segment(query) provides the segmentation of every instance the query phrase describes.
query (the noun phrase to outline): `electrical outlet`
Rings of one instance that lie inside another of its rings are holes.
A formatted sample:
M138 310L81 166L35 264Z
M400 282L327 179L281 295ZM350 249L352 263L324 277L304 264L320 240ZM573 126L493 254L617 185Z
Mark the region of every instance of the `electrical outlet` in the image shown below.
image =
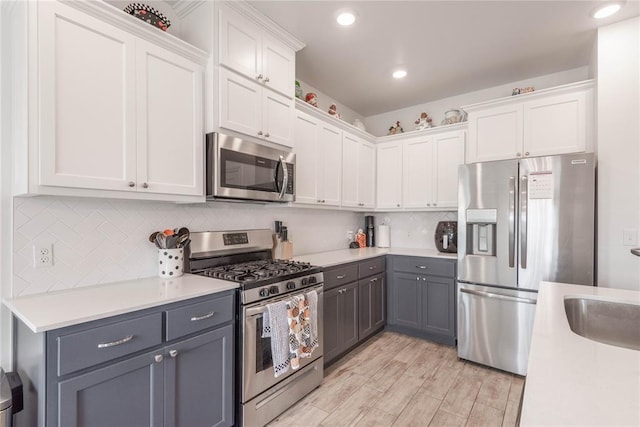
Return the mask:
M637 244L637 230L635 229L624 229L623 232L623 245L626 246L636 246Z
M40 244L33 246L33 263L35 268L44 268L53 266L53 257L52 244Z

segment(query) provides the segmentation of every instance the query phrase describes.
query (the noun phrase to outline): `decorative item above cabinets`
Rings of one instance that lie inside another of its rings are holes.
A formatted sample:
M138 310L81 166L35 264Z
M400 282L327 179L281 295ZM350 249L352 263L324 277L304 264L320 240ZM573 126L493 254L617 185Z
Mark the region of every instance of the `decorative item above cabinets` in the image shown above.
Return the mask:
M202 83L206 53L156 29L103 2L73 2L43 1L39 2L17 2L11 12L26 17L23 25L16 25L10 38L15 51L29 54L13 56L12 78L20 79L27 75L25 86L17 85L12 94L14 105L28 105L28 108L11 111L12 132L19 136L13 139L16 177L13 194L41 194L179 201L204 201L203 168Z
M594 80L588 80L561 86L462 107L468 112L469 130L469 138L466 161L468 163L579 152L593 152L594 118L593 96Z
M228 2L217 4L217 13L219 28L218 40L219 116L218 126L266 141L292 147L294 143L293 135L295 104L295 52L305 46L280 29L274 31L275 24L244 2ZM278 34L283 40L275 39L271 34Z

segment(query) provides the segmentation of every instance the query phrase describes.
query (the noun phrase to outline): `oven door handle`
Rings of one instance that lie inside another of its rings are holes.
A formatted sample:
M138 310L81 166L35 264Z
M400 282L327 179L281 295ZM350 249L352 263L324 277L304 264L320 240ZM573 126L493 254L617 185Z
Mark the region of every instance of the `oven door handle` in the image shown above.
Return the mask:
M252 317L263 314L268 311L267 306L267 304L266 304L255 307L247 308L246 313L246 317ZM323 294L323 290L321 289L316 291L319 297ZM284 299L277 300L280 301L287 298L282 298Z

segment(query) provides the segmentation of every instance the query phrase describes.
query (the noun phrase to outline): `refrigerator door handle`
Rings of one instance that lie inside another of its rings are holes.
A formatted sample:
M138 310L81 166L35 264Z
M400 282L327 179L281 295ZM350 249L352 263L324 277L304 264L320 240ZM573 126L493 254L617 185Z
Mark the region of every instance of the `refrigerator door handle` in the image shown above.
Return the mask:
M520 246L521 244L520 253L520 261L522 270L527 268L527 239L528 195L528 176L521 176L520 192L521 190L520 199Z
M515 220L516 198L517 197L516 190L516 177L512 175L509 179L509 247L509 267L512 268L515 266Z
M531 304L535 304L538 302L534 299L532 299L517 297L509 296L496 293L486 292L463 288L458 289L460 292L482 297L497 299L508 301L523 303Z

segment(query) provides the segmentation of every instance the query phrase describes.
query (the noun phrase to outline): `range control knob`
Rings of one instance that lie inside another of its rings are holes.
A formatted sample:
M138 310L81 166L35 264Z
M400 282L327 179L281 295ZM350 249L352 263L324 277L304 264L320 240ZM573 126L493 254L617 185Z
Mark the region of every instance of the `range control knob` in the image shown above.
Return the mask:
M289 290L292 290L296 288L296 285L294 281L290 281L286 284L286 288Z
M279 290L277 286L273 286L269 288L269 293L273 295L278 294L279 292Z
M309 283L309 279L305 277L301 281L302 286L307 286Z
M317 280L315 276L311 276L310 278L309 276L309 284L313 284L317 282Z
M269 296L269 289L265 288L264 288L259 291L259 295L262 297L266 297Z

